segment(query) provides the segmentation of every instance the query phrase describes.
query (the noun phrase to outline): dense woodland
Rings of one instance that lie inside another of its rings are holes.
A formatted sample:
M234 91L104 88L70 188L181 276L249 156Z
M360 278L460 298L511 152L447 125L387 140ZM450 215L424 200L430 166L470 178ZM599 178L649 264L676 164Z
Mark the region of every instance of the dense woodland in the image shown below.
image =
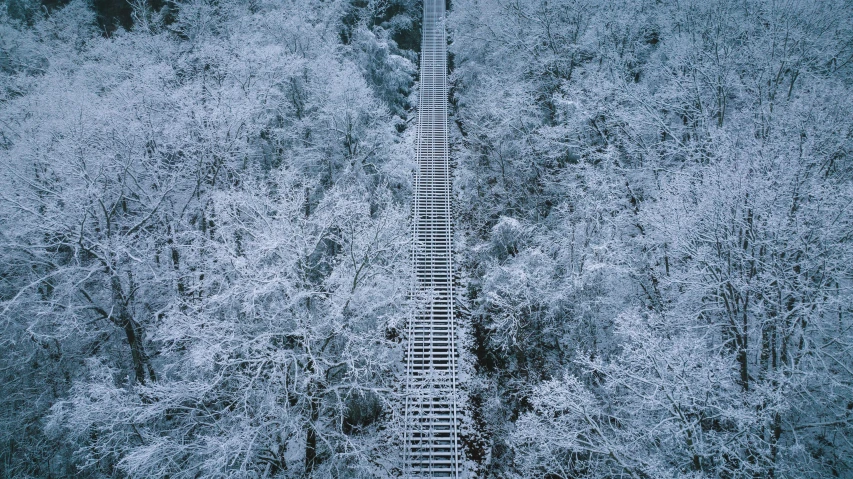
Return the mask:
M0 478L337 478L400 477L400 379L410 279L409 225L421 4L414 0L4 0L0 5ZM844 0L453 0L449 12L458 271L466 363L465 445L471 471L483 478L853 478L853 2Z

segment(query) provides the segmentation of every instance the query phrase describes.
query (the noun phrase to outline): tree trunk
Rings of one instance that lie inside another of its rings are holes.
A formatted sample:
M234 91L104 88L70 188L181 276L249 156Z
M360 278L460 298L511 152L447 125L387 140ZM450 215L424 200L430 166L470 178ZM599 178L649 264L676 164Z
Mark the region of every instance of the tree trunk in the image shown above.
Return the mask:
M319 400L314 396L315 389L312 384L309 388L309 421L306 433L305 468L305 476L309 478L317 463L317 440L316 425L319 418Z
M144 348L143 339L143 328L133 317L128 308L128 302L123 293L122 287L119 278L114 275L111 279L111 283L114 303L118 313L116 321L118 325L124 329L131 351L132 358L136 381L140 384L145 384L147 380L156 381L156 376L152 366Z

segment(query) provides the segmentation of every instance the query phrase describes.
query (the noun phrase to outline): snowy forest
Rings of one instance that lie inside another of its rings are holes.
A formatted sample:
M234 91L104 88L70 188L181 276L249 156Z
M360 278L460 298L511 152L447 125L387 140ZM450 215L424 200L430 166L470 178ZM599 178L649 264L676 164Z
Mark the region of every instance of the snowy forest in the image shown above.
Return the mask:
M401 478L400 378L410 298L411 207L422 3L416 0L1 0L0 5L0 478ZM459 310L464 338L464 448L471 477L508 479L853 478L853 3L849 0L450 0L447 20Z

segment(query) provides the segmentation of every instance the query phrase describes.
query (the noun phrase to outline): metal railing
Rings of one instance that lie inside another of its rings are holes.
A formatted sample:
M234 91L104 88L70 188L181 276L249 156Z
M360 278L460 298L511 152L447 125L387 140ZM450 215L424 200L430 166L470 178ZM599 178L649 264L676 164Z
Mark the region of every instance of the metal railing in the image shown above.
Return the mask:
M420 90L418 111L417 166L414 182L413 217L413 273L412 296L417 304L407 326L405 394L405 477L445 477L460 478L462 454L459 437L458 374L457 324L454 310L453 237L451 202L451 174L448 146L447 50L445 24L445 0L424 0L423 33L420 63Z

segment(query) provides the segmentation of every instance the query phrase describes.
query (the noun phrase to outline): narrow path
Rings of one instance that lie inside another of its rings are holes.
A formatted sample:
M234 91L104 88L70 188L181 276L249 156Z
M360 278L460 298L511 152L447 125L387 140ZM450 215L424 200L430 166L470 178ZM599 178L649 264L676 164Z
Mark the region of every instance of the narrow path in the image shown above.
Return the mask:
M447 53L445 23L445 0L424 0L423 33L420 72L420 92L418 112L417 171L415 178L413 206L413 296L419 304L409 322L406 361L406 398L405 477L460 477L461 447L459 442L457 401L458 361L454 307L453 262L452 254L453 232L451 205L451 175L448 151L447 86Z

